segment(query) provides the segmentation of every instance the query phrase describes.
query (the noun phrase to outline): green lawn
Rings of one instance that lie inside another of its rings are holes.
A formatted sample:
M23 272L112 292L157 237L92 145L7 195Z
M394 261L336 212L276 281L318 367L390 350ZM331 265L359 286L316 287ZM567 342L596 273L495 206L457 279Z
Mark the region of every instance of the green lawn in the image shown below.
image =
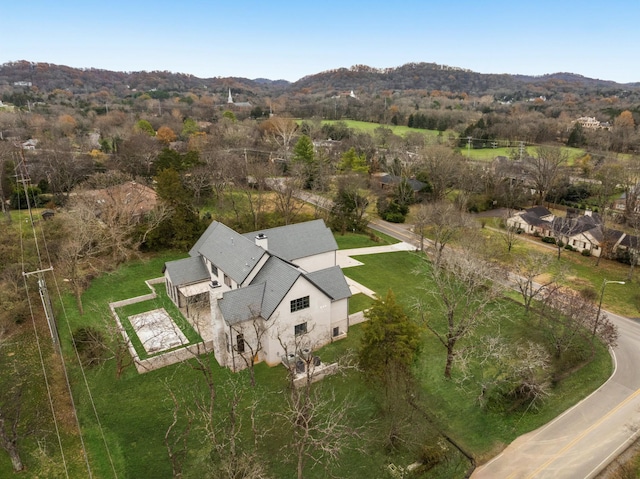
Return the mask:
M498 156L510 157L514 149L518 149L517 144L513 147L509 148L504 147L498 148L488 148L468 149L465 147L460 147L459 150L462 155L476 161L491 161ZM585 150L577 148L573 148L564 146L560 148L568 154L568 165L571 166L578 159L585 155ZM532 146L525 147L525 155L535 155L536 151L536 147Z
M394 244L399 242L398 240L383 233L375 231L370 231L370 234L354 233L347 232L343 235L339 233L334 233L334 236L338 245L338 249L351 249Z
M544 424L590 393L607 379L612 371L611 360L606 349L601 346L597 352L597 359L570 378L555 387L552 395L540 410L530 414L498 412L480 409L477 404L478 390L471 388L461 389L452 382L444 379L444 349L432 335L425 333L423 351L417 372L424 390L424 407L435 415L440 427L451 435L478 459L486 459L518 436ZM398 252L378 255L359 256L358 259L365 265L346 269L346 275L384 296L388 288L393 288L399 302L403 303L408 311L414 311L415 297L423 295L424 280L415 273L423 262L416 253ZM533 336L520 304L506 299L498 305L501 310L499 328L501 333L515 342L528 339Z
M437 130L430 130L415 128L399 125L383 125L376 123L352 120L322 120L323 124L345 123L350 128L357 131L370 133L374 133L376 129L383 127L391 130L395 135L404 136L408 133L419 133L429 137L433 137L444 136L448 138L452 135L457 138L457 133L450 131L441 132Z
M603 300L603 307L617 314L630 317L640 317L640 291L637 286L640 281L640 268L636 268L631 281L627 279L630 267L616 261L601 259L598 266L596 257L586 257L577 252L562 249L560 262L553 261L551 271L562 269L568 273L565 285L579 291L585 288L593 288L599 295L604 280L613 281L626 281L625 285L612 284L607 286ZM499 238L500 233L489 229L482 229L482 235L494 242L497 254L507 263L513 262L515 257L533 249L552 258L557 258L557 248L546 248L539 238L523 234L518 240L511 253L507 255L505 246Z
M354 478L389 477L385 470L387 464L407 465L416 459L416 449L420 443L432 441L438 429L446 431L478 458L485 458L520 434L544 423L581 398L606 378L611 368L609 357L604 350L598 352L598 359L574 377L558 386L545 406L535 414L509 414L480 410L475 402L477 391L459 389L454 382L443 379L444 351L431 335L424 334L423 353L415 369L421 386L420 407L430 413L438 427L418 414L412 421L414 443L391 452L383 450L381 441L383 424L376 418L377 394L355 369L317 383L323 394L335 394L336 401L347 399L354 407L346 419L352 427L362 427L363 438L351 441L332 473L337 477ZM111 359L104 366L87 371L87 378L102 428L98 424L77 368L71 363L71 377L79 415L96 477L113 477L112 462L120 477L171 478L171 469L163 439L171 420L173 407L168 391L173 391L182 403L191 404L206 391L204 378L192 360L140 375L131 366L117 381L114 364ZM217 389L216 417L220 427L227 425L231 391L240 386L243 395L239 408L243 412L244 440L251 441L248 407L252 400L257 399L256 425L266 431L266 437L259 444L259 453L266 458L272 477L294 477L295 465L285 459L290 433L287 424L275 413L281 409L286 390L285 371L282 367L269 368L262 363L256 366L257 389L250 389L246 372L234 374L217 366L213 357L208 357ZM415 273L422 260L416 253L400 252L358 257L365 265L344 270L347 275L382 294L392 287L398 299L413 314L414 297L423 294L421 287L423 280ZM176 259L185 255L170 253L139 261L135 261L95 280L83 297L87 311L98 311L111 301L149 293L143 280L159 276L165 260ZM201 430L195 428L190 439L184 477L203 477L207 459ZM358 348L362 325L351 327L348 338L328 345L319 352L326 363ZM424 477L449 479L463 477L469 464L451 448L449 460ZM525 334L521 319L521 307L507 300L504 306L510 319L499 326L504 334ZM66 303L67 314L59 320L62 324L68 320L74 328L92 323L93 313L89 312L81 318L74 309L73 301L70 297ZM352 307L361 309L370 305L369 299L361 295L352 297ZM327 477L321 467L309 469L305 476L310 479ZM67 332L63 341L67 353L70 346Z

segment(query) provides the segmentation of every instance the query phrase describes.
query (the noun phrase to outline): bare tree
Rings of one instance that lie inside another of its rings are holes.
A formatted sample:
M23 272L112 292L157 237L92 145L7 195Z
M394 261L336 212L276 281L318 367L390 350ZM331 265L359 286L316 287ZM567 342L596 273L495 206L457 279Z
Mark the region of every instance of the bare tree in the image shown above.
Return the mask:
M481 340L483 347L473 349L473 355L469 355L465 359L473 359L473 364L480 365L481 375L476 383L480 390L477 400L483 408L491 402L511 402L510 409L522 403L527 403L527 408L536 407L550 394L552 384L551 377L551 359L549 354L543 346L532 341L515 344L510 343L502 336L489 336ZM463 373L470 373L469 366L472 362L463 360L458 362ZM465 374L460 382L464 383L472 380L472 374Z
M73 199L74 207L92 209L102 226L104 248L110 251L114 265L135 254L150 232L157 228L166 217L168 213L167 207L157 201L155 192L149 188L134 182L127 182L98 189L86 189L79 190Z
M87 207L85 203L80 202L55 218L56 221L63 222L64 236L57 254L59 264L62 273L69 284L76 299L76 303L80 314L84 314L82 299L82 294L87 284L87 275L100 270L95 263L96 257L103 251L104 244L102 240L103 229L93 210Z
M446 350L446 362L444 372L446 378L450 379L458 342L471 334L481 325L496 317L499 312L495 300L501 296L503 288L501 279L502 273L498 268L491 264L478 259L473 253L466 250L450 251L442 256L440 267L432 266L428 271L430 280L426 290L433 298L437 307L431 309L418 300L417 308L427 329L433 333Z
M188 452L188 446L187 442L190 434L193 423L193 418L188 414L186 418L186 424L180 424L180 414L181 406L176 396L166 383L166 388L173 404L173 412L172 421L165 432L164 441L172 467L173 478L178 479L182 477L182 473L184 462Z
M249 371L250 377L250 382L252 387L256 387L254 365L258 360L264 346L264 341L269 330L275 323L274 320L267 322L261 317L260 313L257 309L251 308L250 319L242 322L231 325L231 329L236 335L235 341L233 341L233 350L242 360Z
M0 141L0 195L1 209L5 217L7 223L11 223L11 215L6 200L10 193L9 172L9 168L12 163L16 153L15 148L8 142Z
M525 159L525 164L529 177L536 192L536 204L542 205L544 200L548 193L554 185L559 176L560 170L568 161L568 153L560 148L548 147L537 147L535 156L527 156Z
M446 202L437 202L428 204L424 207L424 211L421 215L421 220L428 225L426 229L430 234L433 239L434 257L434 266L439 267L445 246L454 240L465 230L471 228L474 224L468 215L459 211L452 203Z
M451 148L441 145L429 145L423 151L421 155L422 158L421 165L426 172L432 188L432 197L434 201L444 201L447 195L457 185L456 180L458 173L462 170L464 163L464 159L457 153L452 151Z
M297 199L296 195L301 188L303 183L301 177L297 176L273 179L272 188L275 193L275 207L282 217L286 225L290 225L304 205L304 203Z
M579 338L591 343L591 360L595 355L595 348L592 340L597 337L609 347L614 347L617 341L617 329L590 299L572 290L561 288L546 296L544 314L548 327L544 328L554 350L555 357L559 358L573 346ZM587 363L583 363L580 367Z
M274 116L263 123L261 126L268 138L276 143L284 152L284 159L288 161L289 157L289 152L290 146L298 128L297 123L291 118L278 116Z
M507 252L510 253L519 240L521 231L517 224L510 224L506 221L510 216L503 217L504 226L504 230L501 231L500 237L504 242L507 248Z
M559 283L564 277L564 272L560 271L552 274L548 274L551 263L550 256L530 251L515 258L514 265L514 274L510 276L511 281L515 284L523 299L525 310L528 314L533 300L537 298L541 299L552 292L559 287Z
M318 366L318 361L312 353L313 348L308 333L296 336L292 345L284 341L281 334L277 335L285 352L285 365L288 369L289 384L286 405L283 411L277 414L292 426L293 438L289 445L295 460L298 479L303 479L306 467L310 462L312 467L320 465L328 471L338 460L349 440L360 437L359 429L349 426L348 419L353 405L349 398L338 399L334 391L323 389L320 383L314 384ZM342 371L351 366L349 361L340 365L336 365L336 371ZM295 356L295 360L287 359Z
M51 191L60 198L68 199L72 189L93 172L94 168L93 160L84 156L77 154L68 138L61 139L42 144L42 151L39 164L40 172L48 181Z

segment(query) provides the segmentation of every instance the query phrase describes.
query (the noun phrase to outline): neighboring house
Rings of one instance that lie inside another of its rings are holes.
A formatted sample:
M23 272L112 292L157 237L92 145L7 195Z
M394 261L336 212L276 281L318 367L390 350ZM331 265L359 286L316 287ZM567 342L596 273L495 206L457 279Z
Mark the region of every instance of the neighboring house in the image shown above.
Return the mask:
M549 236L554 216L548 209L542 206L535 206L533 207L516 213L506 220L507 226L519 229L528 234L535 234L537 233L542 236Z
M602 128L601 122L599 121L594 117L581 117L576 120L577 124L578 123L585 129L590 129L594 130Z
M634 187L630 189L629 193L625 192L621 194L619 198L614 201L613 208L617 211L625 212L628 208L632 211L627 211L628 214L635 213L640 213L640 182L634 186Z
M580 216L570 213L564 218L554 216L546 207L536 206L516 213L506 221L507 226L517 228L528 234L536 234L543 237L548 236L552 237L566 245L570 245L578 251L588 250L593 254L599 257L603 239L600 218L589 211Z
M382 174L377 177L379 184L380 188L384 190L393 188L401 182L405 179L412 189L415 194L423 190L428 185L414 178L407 178L389 174Z
M351 293L343 274L336 261L337 245L333 236L322 220L308 222L259 231L243 235L218 222L213 222L189 252L190 258L166 263L164 270L167 293L177 306L183 309L199 303L201 313L210 315L210 321L203 322L210 331L201 331L202 336L211 337L215 357L220 365L236 371L247 366L248 361L264 361L271 365L279 364L285 354L293 352L304 336L306 347L317 348L339 338L345 337L349 327L348 304Z

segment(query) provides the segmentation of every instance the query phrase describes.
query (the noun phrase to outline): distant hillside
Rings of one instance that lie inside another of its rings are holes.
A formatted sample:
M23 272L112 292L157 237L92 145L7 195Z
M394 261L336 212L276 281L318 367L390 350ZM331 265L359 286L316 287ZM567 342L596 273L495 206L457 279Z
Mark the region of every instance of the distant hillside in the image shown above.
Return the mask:
M232 87L235 94L261 95L288 87L289 82L282 80L275 81L263 79L255 81L244 78L215 78L203 79L192 75L165 71L117 72L93 68L79 69L66 66L46 63L33 63L26 61L19 61L0 65L0 86L24 85L29 83L40 90L49 91L56 89L68 90L77 93L88 93L106 89L123 96L133 91L143 91L156 90L181 92L203 90L222 91Z
M293 89L317 92L330 92L355 90L371 93L387 90L437 90L466 93L476 95L511 95L517 92L528 92L532 95L552 95L559 92L585 93L589 90L599 89L601 94L614 95L629 89L637 89L639 84L628 84L624 85L609 81L593 79L570 73L557 73L540 76L532 76L501 74L483 74L460 68L430 63L409 63L396 68L377 69L362 65L331 70L308 76L292 84Z
M78 94L95 92L105 89L116 95L124 97L136 92L155 90L181 92L204 90L222 93L229 88L236 94L254 97L283 94L288 92L305 94L332 95L353 90L360 93L375 94L385 91L429 91L438 90L477 96L488 95L507 98L527 98L531 96L543 96L551 97L559 93L573 93L580 96L596 92L601 96L624 96L627 91L639 91L640 84L620 84L610 81L593 79L570 73L557 73L540 76L477 73L466 69L431 63L411 63L393 68L378 69L362 65L326 71L305 77L294 83L281 80L235 78L199 78L193 75L166 71L118 72L93 68L79 69L53 64L18 61L0 65L0 87L8 87L32 85L42 92L58 89L68 90Z

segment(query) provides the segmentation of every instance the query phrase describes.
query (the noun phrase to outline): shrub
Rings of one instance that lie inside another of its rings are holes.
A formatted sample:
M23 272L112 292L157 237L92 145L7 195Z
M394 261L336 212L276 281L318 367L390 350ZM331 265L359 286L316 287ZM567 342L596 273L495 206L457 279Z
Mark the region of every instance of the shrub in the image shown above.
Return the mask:
M84 327L76 330L73 334L73 340L79 356L84 366L88 367L100 364L106 359L105 356L106 351L104 338L101 332L92 327Z
M581 252L582 256L588 257L591 256L591 251L587 250L584 250Z
M569 251L577 251L575 250L577 249L572 246L568 244L564 246L564 250L565 249Z
M550 244L556 244L556 242L555 238L547 236L546 236L542 238L542 242Z

